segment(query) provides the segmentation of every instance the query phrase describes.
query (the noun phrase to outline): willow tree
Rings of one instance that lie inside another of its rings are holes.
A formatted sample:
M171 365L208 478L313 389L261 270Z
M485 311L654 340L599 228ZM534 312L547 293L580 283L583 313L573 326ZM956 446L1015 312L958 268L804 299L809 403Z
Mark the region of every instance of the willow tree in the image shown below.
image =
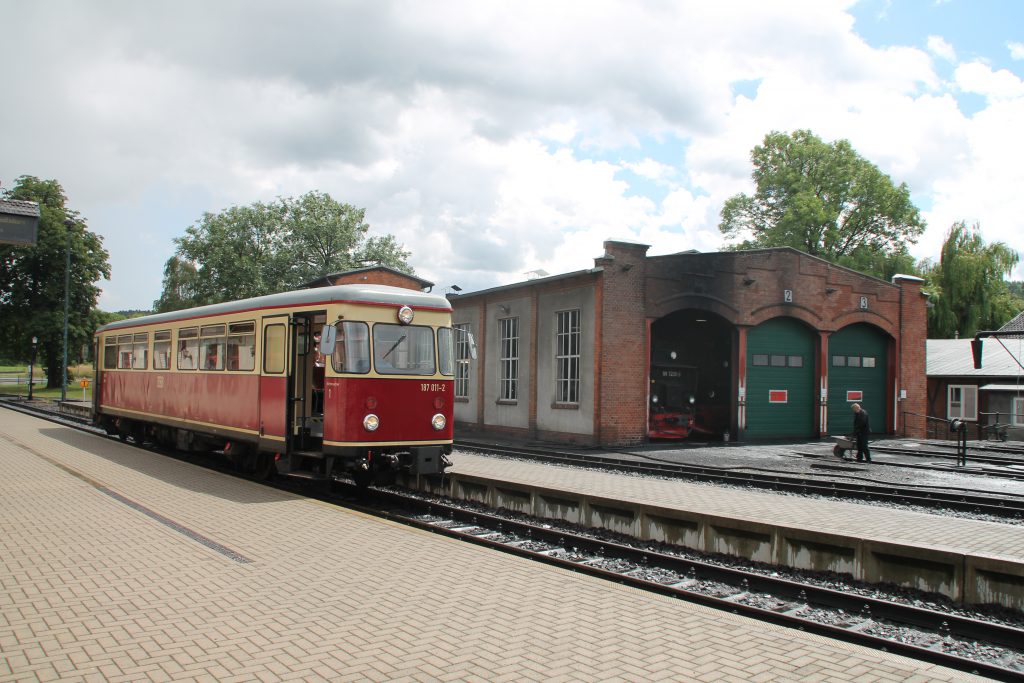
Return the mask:
M925 273L928 282L931 302L928 319L928 337L933 338L972 337L977 331L997 329L1022 310L1024 302L1013 294L1004 278L1011 273L1019 261L1019 255L1002 242L986 245L980 234L980 227L976 222L972 228L961 220L952 225L944 241L939 262L935 264L926 264Z

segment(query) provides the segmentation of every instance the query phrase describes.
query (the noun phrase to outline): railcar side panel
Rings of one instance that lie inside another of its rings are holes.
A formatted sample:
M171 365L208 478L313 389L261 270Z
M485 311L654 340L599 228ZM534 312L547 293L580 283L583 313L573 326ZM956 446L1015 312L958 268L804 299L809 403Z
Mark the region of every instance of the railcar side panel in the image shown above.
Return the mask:
M283 440L286 436L287 426L287 390L288 378L284 376L264 376L259 377L259 428L263 437L278 437Z
M101 408L114 408L152 416L227 427L254 432L259 429L258 380L257 375L132 372L105 371L103 376Z

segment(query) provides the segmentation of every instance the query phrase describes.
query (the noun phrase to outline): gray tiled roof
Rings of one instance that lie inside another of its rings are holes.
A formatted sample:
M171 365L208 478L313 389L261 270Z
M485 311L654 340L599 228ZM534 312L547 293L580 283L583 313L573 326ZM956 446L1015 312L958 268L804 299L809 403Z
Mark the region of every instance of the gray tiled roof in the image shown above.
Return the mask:
M18 200L8 200L0 199L0 213L4 213L34 217L40 216L40 211L39 204L30 201Z
M1001 333L1012 332L1024 332L1024 312L1021 312L997 331Z
M974 369L971 347L971 339L952 339L926 340L926 373L928 377L949 376L963 376L1015 378L1024 372L1014 359L1020 360L1024 345L1024 338L1003 339L1001 345L999 340L989 338L984 340L982 369Z

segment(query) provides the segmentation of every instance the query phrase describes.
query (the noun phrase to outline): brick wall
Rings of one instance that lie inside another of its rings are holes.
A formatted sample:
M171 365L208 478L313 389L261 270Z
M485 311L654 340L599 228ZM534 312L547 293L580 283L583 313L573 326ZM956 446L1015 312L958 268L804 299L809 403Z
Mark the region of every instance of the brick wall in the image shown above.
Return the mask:
M902 390L906 392L906 398L897 401L897 432L913 438L926 438L926 418L928 407L926 365L927 313L925 296L921 290L923 281L918 278L897 276L894 280L900 286L901 300L901 332L897 342L899 347L898 384L897 394Z
M371 270L362 272L344 273L330 277L331 283L335 285L350 284L364 284L385 285L415 290L422 291L422 281L416 278L387 270Z
M606 445L623 445L643 443L647 432L648 352L645 283L647 245L608 241L603 255L595 260L595 265L603 269L600 281L600 365L598 371L600 376L599 411L599 442Z

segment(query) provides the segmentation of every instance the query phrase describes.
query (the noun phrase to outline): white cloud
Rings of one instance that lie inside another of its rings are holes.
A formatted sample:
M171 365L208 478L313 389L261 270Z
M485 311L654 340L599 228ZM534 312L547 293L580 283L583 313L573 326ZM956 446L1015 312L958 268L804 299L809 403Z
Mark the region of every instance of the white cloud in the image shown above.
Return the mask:
M927 37L927 46L929 51L947 61L955 63L957 61L956 52L953 46L940 36L933 35Z
M1006 47L1009 49L1011 58L1015 60L1024 60L1024 43L1016 42L1009 42Z
M1024 81L1017 75L1006 69L994 71L989 65L975 61L960 66L955 70L954 77L957 84L963 91L982 95L990 100L1002 100L1019 98L1024 96Z
M975 61L956 67L954 92L935 71L933 56L955 61L954 35L929 37L926 49L897 45L875 50L856 34L846 0L729 5L702 2L482 3L469 0L432 3L398 0L356 6L321 0L230 5L184 0L173 7L114 1L100 5L57 1L16 4L4 18L29 29L0 45L0 60L23 65L5 72L5 90L19 106L0 108L0 148L4 149L4 172L59 178L76 206L107 236L115 273L102 303L143 308L159 294L161 266L184 228L204 211L317 189L362 207L375 231L394 233L413 253L412 263L423 277L468 288L512 281L537 268L556 273L590 267L609 236L651 243L652 253L719 248L718 213L727 196L750 189L750 150L770 131L809 128L825 139L845 138L898 182L907 181L933 225L914 253L929 255L952 219L977 217L987 238L1021 232L1011 201L1024 182L1017 164L1022 85L1019 75ZM984 96L982 110L966 115L953 97L964 92ZM756 95L736 98L730 85L740 81L757 81ZM42 38L32 27L45 27L47 51L32 51ZM133 247L143 221L147 247ZM651 139L663 143L657 154L646 147ZM1011 54L1020 59L1021 44L1010 43Z

